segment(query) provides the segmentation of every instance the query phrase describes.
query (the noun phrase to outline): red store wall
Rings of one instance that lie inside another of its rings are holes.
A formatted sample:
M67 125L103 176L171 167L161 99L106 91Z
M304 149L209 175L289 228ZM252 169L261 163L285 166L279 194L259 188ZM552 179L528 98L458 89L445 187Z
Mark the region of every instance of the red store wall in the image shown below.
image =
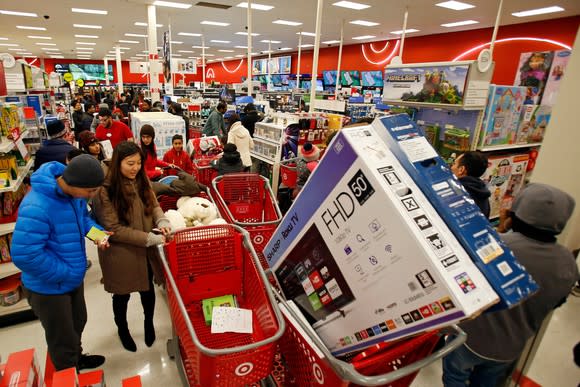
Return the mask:
M492 82L498 84L513 84L519 59L521 53L539 50L557 50L563 48L553 43L524 40L522 38L535 38L546 39L572 46L580 23L580 16L504 26L499 27L497 39L518 38L518 40L497 43L494 49L494 58L496 65ZM470 49L490 41L493 28L486 28L467 31L406 38L403 57L403 63L409 63L450 61ZM377 42L370 44L360 44L343 46L341 69L365 71L372 70L382 70L390 60L389 56L398 53L397 40L391 40L386 47L387 41ZM205 77L208 83L213 80L223 83L239 83L247 73L246 59L207 64L206 72L213 70L215 78ZM319 75L324 70L332 70L337 68L338 47L320 48L318 71ZM146 77L141 74L129 73L129 63L124 61L122 65L124 83L147 83ZM313 50L302 52L300 73L312 73ZM83 61L71 59L45 59L46 72L54 71L54 63L102 63L102 61ZM197 74L184 76L186 84L192 81L202 81L201 66ZM292 73L297 73L297 53L292 53ZM480 50L476 50L461 59L475 59ZM115 61L110 61L114 68L115 80L117 79ZM181 75L176 75L177 80L181 79ZM363 56L363 49L367 57Z

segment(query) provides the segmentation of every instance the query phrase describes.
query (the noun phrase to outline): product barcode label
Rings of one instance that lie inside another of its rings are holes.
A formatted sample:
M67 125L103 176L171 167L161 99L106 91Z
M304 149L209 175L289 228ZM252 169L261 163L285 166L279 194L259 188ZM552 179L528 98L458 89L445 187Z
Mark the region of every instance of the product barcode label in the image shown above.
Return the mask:
M410 291L413 292L417 290L417 288L418 288L416 283L414 282L409 282L408 285Z
M506 263L505 261L498 264L497 267L502 274L502 275L506 276L510 275L513 271L507 262Z
M488 243L482 246L477 249L477 253L481 260L486 264L490 262L497 257L503 254L503 250L496 240L492 236L488 234L488 239L489 237Z

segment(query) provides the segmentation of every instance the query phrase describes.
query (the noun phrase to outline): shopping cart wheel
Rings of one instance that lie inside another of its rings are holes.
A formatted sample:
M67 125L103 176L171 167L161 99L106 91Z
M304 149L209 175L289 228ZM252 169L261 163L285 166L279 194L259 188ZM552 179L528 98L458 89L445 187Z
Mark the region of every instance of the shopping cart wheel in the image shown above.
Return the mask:
M176 353L179 349L178 348L178 340L175 338L171 339L168 339L167 342L166 346L167 348L167 352L170 359L175 359Z

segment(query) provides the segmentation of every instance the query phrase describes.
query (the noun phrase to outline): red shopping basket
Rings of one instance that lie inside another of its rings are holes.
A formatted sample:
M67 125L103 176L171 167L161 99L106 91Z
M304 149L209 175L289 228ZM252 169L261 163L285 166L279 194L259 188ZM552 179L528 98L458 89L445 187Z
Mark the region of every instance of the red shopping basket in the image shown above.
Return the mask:
M193 160L193 173L197 180L202 184L207 186L211 186L213 179L218 175L218 171L212 167L211 163L218 158L216 157L212 158L197 159Z
M247 233L240 228L232 225L221 225L185 229L175 233L173 241L165 246L165 250L159 248L169 285L167 289L171 317L179 340L186 373L190 386L240 386L258 381L271 373L276 347L276 340L282 335L285 324L270 289L265 287L265 276L249 244ZM211 327L206 325L201 306L201 300L228 294L235 295L241 308L251 309L253 313L253 334L230 333L212 334Z
M280 170L281 182L285 187L292 188L296 188L297 176L296 159L291 159L287 160L283 160L280 164Z
M228 174L215 178L212 183L216 198L216 203L221 213L228 222L242 227L248 231L253 245L264 270L269 268L263 253L264 248L282 219L282 215L267 179L257 174L240 173L238 174Z

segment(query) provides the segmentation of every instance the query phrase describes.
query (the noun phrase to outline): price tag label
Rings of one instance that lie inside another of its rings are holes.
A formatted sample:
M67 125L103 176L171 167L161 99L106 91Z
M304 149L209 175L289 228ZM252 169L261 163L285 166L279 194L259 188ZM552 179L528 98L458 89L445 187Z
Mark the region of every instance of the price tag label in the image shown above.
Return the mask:
M18 139L20 140L16 141L16 146L19 151L21 154L23 159L27 159L26 158L28 155L28 150L22 139Z

